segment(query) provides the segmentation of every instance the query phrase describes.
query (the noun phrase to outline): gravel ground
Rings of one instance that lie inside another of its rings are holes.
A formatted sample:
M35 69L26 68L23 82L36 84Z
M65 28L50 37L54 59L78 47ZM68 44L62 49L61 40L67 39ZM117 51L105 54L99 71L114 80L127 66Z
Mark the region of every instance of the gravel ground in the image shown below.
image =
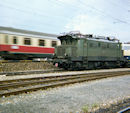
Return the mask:
M25 61L21 62L8 62L4 63L0 62L0 72L16 72L23 71L40 70L53 69L57 68L51 63L49 63L45 61L39 62Z
M56 73L58 72L50 73L40 74L36 74L22 75L14 75L12 76L0 75L0 81L5 80L17 79L22 78L27 78L38 77L51 76L60 75L75 74L90 73L106 72L121 71L130 70L130 68L119 68L115 69L108 69L94 70L79 71L74 71L64 72L60 72Z
M122 100L130 98L130 75L126 75L124 76L116 77L93 81L89 82L79 83L71 85L67 85L63 87L60 87L52 89L51 88L47 90L41 90L34 92L26 94L22 94L14 96L6 97L7 98L4 97L0 99L0 113L78 113L82 111L89 110L92 108L99 108L100 105L105 106L109 105L110 104L118 102L120 100Z
M128 99L119 100L118 102L110 104L109 106L102 106L98 109L93 112L96 113L115 113L120 112L121 113L122 110L127 109L129 108L129 111L125 112L126 113L130 113L130 102L130 98L126 98Z

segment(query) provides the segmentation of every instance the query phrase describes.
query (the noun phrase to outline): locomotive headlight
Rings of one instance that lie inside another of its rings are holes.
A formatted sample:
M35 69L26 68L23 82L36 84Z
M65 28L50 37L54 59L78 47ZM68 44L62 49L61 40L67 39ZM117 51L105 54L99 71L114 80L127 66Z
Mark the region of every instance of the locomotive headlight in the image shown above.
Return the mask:
M58 67L58 63L55 63L55 66Z

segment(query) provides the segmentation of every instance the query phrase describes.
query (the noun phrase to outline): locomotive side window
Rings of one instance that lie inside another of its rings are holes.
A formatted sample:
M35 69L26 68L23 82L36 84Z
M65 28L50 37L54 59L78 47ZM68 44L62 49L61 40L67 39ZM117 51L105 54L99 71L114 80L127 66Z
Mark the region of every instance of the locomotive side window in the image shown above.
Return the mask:
M72 45L76 45L77 44L77 40L73 40L72 43ZM87 44L86 40L84 43Z
M89 46L92 47L93 47L93 43L90 43Z
M101 45L100 41L98 44L98 47L102 46Z
M62 45L66 45L66 41L64 40L61 41Z
M8 41L8 35L5 35L5 42L7 45Z
M27 45L31 45L31 39L29 38L24 38L24 44Z
M43 40L39 39L39 46L45 46L45 40Z
M13 44L17 44L17 37L15 35L13 38Z
M52 41L52 47L53 47L57 46L57 42L56 41Z
M104 49L107 47L105 43L102 43L101 47Z
M84 43L84 47L87 47L87 41L85 39ZM75 42L75 44L76 44L76 43Z
M110 47L108 42L107 44L107 48L109 48Z

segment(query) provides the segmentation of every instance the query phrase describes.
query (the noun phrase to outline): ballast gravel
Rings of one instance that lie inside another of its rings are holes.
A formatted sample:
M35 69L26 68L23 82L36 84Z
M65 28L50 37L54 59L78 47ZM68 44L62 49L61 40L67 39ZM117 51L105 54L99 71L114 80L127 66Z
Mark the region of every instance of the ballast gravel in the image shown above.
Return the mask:
M16 62L5 62L7 61L3 62L0 61L0 72L14 72L25 71L38 70L42 70L55 69L56 67L51 63L46 62L48 61L34 62L28 60L24 60L26 61Z
M115 69L107 69L93 70L78 71L74 71L60 72L46 73L40 74L36 74L22 75L14 75L12 76L0 75L0 81L6 80L19 79L29 78L36 77L44 77L49 76L64 75L74 74L78 74L89 73L87 74L91 73L95 73L106 72L112 72L125 71L129 71L130 69L130 68L117 68Z
M45 90L41 90L34 92L6 97L4 97L0 98L0 113L79 113L83 112L84 108L88 110L89 110L93 107L100 107L100 105L106 106L107 105L118 102L118 100L122 100L128 98L130 98L130 75L126 75L124 76L116 77L98 80L88 82L78 83L71 85L67 85L63 87L61 87Z

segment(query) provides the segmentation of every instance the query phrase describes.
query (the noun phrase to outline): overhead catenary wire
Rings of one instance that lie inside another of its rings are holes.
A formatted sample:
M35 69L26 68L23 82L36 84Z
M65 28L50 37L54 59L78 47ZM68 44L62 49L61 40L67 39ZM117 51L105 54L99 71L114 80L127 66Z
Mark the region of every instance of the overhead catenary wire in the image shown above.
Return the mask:
M83 7L84 5L84 10L87 5L91 10L92 10L97 13L103 16L109 17L108 16L114 20L115 20L121 23L128 24L130 23L126 22L128 21L122 20L119 18L113 16L105 12L98 8L96 8L93 6L89 5L85 3L80 0L81 1L76 2L82 5ZM31 14L37 16L41 18L43 17L44 18L48 18L48 20L52 21L51 20L53 19L50 19L51 16L43 13L42 14L40 10L39 12L35 11L34 12L31 10L32 11L28 10L22 9L7 5L6 3L6 5L0 4L1 6L6 7L10 9L12 9L18 11L19 11L25 14L26 12L26 14L30 14L31 16ZM62 19L65 20L67 19L67 21L69 16L67 17L63 16L65 17L56 16L58 15L53 15L53 17L58 19L58 23L61 24L60 21L62 22ZM80 11L83 9L80 9L81 7L73 5L74 4L69 4L69 7L67 8L77 8L78 9L79 7ZM61 27L56 24L57 25L52 25L56 23L54 23L48 24L44 22L41 22L41 24L54 26L59 27ZM62 2L58 2L59 1L57 0L56 0L57 2L53 2L57 5L59 4L63 4L64 5L62 0ZM83 12L88 12L86 10ZM88 10L87 7L86 9ZM53 0L49 0L51 1ZM40 20L39 18L38 20Z
M4 8L6 8L13 10L23 13L23 14L35 15L35 17L37 16L41 18L45 18L46 16L36 12L32 12L32 10L30 11L30 10L24 10L24 9L20 9L20 8L14 7L6 4L2 4L0 3L0 6L4 7ZM53 26L54 27L55 26L55 27L60 27L60 26L58 26L57 24L56 25L53 25L54 23L51 23L51 21L52 19L51 18L49 24L42 21L42 22L40 22L40 24L42 24L44 26L46 25L48 27L48 26L51 26L52 27ZM18 19L20 23L20 19L22 19L22 18L17 18L16 16L15 19ZM58 22L60 22L61 17L60 19L58 19ZM10 16L8 16L7 18L10 18ZM64 19L66 19L66 17L63 17ZM36 19L36 18L33 18L33 21L34 21L34 19ZM39 18L37 18L38 20L41 20ZM5 17L5 16L2 16L2 17ZM48 15L47 17L49 17ZM17 21L15 20L15 22ZM58 18L58 15L57 18ZM39 23L39 21L38 22ZM5 15L6 15L6 14ZM20 16L19 17L20 17ZM51 17L51 16L50 17ZM67 18L68 19L68 18ZM35 21L36 22L36 21ZM60 23L61 24L61 23ZM36 26L37 26L37 25Z
M1 4L0 2L0 6L5 7L10 9L19 11L25 13L30 14L41 17L48 18L48 19L52 18L52 15L49 15L41 10L36 8L32 9L28 7L25 7L23 8L25 9L22 8L23 9L12 6L16 3L10 4L11 3L7 4L8 3L4 4L3 3ZM60 16L56 15L53 15L53 18L55 18L59 20L59 21L68 20L70 19L67 17L63 17L59 15ZM25 11L26 8L28 9L26 10ZM16 5L18 5L17 3ZM23 5L22 4L22 6L23 6Z
M80 4L86 8L86 6L90 8L91 10L92 12L92 10L103 16L109 17L113 19L114 20L118 21L119 23L128 24L130 25L130 23L126 21L119 18L115 17L110 14L106 12L104 12L104 11L89 4L84 3L86 2L82 2L82 0L81 0L76 1L79 3L77 4ZM73 7L79 7L77 8L81 9L81 7L77 6L72 5L74 4L68 4L70 5ZM61 1L58 3L62 3L65 4L65 2ZM58 1L60 0L55 0ZM52 1L54 0L50 0ZM67 4L69 3L66 3ZM82 11L83 11L83 10L82 9ZM85 11L86 13L86 10Z
M121 8L126 11L128 11L128 10L125 6L124 8L122 4L120 5L116 2L112 1L114 0L110 0L108 1L106 1L114 6ZM124 2L124 1L123 0L123 2Z
M15 17L15 20L14 21L12 20L13 22L19 22L20 23L20 22L24 22L24 23L27 22L27 24L32 22L36 24L38 24L42 26L46 26L46 27L61 27L61 25L58 25L58 24L55 25L55 24L52 23L47 23L48 22L40 21L40 19L36 18L36 19L28 19L26 18L26 19L24 19L20 17ZM3 21L4 19L7 19L6 23L8 21L11 21L10 19L11 19L11 16L6 16L6 15L2 16L3 19ZM9 18L10 18L10 19Z
M102 14L110 17L122 23L130 24L128 22L120 19L112 16L112 15L109 14L104 12L98 8L95 8L95 7L82 2L81 0L78 2L81 4L89 7L93 10L95 10L95 12L102 13ZM33 12L28 10L18 9L20 8L15 8L10 6L6 6L6 7L14 9L25 13L30 13L34 15L41 16L50 17L47 15L42 14L44 13L40 14L42 13ZM55 15L55 16L52 16L55 17L56 16L57 17L61 19L60 15L59 17ZM74 7L74 5L70 4L70 5ZM59 3L64 3L60 1ZM66 19L66 17L63 18ZM55 0L57 1L59 0ZM1 3L0 5L2 5ZM75 7L77 7L76 5ZM53 0L51 0L51 1L52 1ZM68 18L67 17L67 19L68 19ZM60 20L59 19L59 21L60 21Z
M41 19L39 18L35 18L28 20L29 19L25 19L25 21L30 21L28 22L33 21L35 21L35 23L38 23L43 26L50 27L61 27L61 24L54 24L57 22L54 23L51 19L50 22L46 23L48 22L41 21ZM18 8L14 8L7 6L7 8L14 10L19 12L20 10L20 12L26 14L24 13L30 14L30 11L24 12L25 11L21 9L15 10ZM20 18L24 15L22 15L14 18L16 19L14 21L16 22L18 19L20 23L20 19L22 21L23 18ZM2 14L2 18L8 18L6 19L11 18L10 16L12 15L8 16L5 16L7 14L4 14L4 16ZM33 13L36 17L35 13L32 12L32 15ZM0 4L0 6L4 6L2 5ZM40 17L43 18L45 17ZM34 20L39 20L37 21ZM9 21L9 20L8 19L8 21ZM59 21L58 20L58 22L59 22Z
M106 12L105 12L98 8L96 8L93 6L89 5L84 2L83 2L80 0L79 1L82 5L90 7L93 11L94 10L99 13L105 16L110 17L114 20L116 20L120 22L128 25L129 24L130 26L130 23L126 22L128 21L122 20L119 18L115 17L111 15Z
M8 26L8 22L11 23L12 27L15 26L15 28L19 28L25 29L28 30L26 28L28 27L32 30L37 30L35 29L40 28L42 29L38 32L43 32L52 33L59 33L55 31L55 27L52 27L48 26L44 27L44 25L42 26L38 24L33 25L21 23L18 22L20 21L15 21L15 24L14 22L10 22L8 21L12 21L7 18L5 18L3 19L7 22L6 23L1 25L5 26L3 25ZM16 27L16 26L17 26L18 27ZM49 31L50 32L48 32L48 31Z

